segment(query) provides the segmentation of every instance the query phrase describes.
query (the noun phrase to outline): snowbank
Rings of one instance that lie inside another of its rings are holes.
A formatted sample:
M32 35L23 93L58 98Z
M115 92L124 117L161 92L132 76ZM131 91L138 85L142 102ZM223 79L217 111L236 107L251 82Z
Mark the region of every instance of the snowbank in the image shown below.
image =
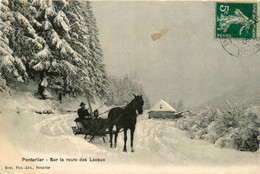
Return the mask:
M210 108L198 114L193 115L189 115L178 120L176 126L182 130L186 130L190 132L191 138L200 139L205 139L219 147L225 147L237 149L243 151L249 151L256 152L259 148L259 138L258 140L260 130L259 126L260 122L259 116L256 115L257 111L257 108L254 108L246 110L245 108L235 106L227 110L218 109Z

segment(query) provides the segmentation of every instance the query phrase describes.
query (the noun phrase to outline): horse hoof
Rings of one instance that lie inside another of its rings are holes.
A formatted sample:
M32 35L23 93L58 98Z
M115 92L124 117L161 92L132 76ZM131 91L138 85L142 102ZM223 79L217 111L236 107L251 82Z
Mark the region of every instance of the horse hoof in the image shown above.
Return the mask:
M133 150L132 148L131 152L135 152L134 148Z
M125 149L123 149L123 152L127 152L127 150Z

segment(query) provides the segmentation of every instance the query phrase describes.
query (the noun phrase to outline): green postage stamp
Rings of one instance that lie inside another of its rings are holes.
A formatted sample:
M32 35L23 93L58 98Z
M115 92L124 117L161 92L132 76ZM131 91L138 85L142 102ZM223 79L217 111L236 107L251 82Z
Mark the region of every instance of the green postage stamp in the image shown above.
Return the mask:
M220 2L216 2L216 13L215 17L216 23L215 28L216 38L231 38L252 39L256 39L257 35L257 3L232 3Z

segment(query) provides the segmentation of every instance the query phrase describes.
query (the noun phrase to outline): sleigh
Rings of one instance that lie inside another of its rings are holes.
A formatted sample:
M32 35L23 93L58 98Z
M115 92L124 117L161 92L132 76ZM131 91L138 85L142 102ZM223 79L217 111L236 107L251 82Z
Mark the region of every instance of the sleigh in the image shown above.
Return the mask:
M92 123L94 124L90 127L89 125L85 125L89 123L86 123L82 125L85 127L84 129L80 128L77 126L73 126L72 128L74 135L85 135L84 139L87 139L87 137L91 137L90 138L89 142L93 141L95 137L102 137L104 143L106 143L105 139L106 135L110 133L107 129L108 129L107 119L104 119L100 118L98 119L94 119ZM111 132L114 134L115 134L115 131Z

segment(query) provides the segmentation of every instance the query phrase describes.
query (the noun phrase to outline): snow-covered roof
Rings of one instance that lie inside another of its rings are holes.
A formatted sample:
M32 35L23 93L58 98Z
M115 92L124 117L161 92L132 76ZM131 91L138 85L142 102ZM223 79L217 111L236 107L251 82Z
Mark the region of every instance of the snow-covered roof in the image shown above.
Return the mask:
M160 100L159 102L154 105L150 111L169 111L176 112L176 110L172 107L165 101L164 100Z

